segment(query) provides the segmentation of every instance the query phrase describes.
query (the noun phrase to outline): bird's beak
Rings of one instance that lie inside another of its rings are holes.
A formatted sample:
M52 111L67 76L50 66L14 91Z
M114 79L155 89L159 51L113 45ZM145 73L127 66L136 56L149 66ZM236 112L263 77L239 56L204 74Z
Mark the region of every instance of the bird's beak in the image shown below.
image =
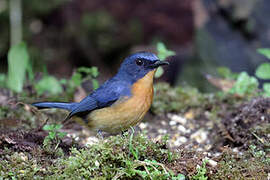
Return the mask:
M165 61L158 60L154 62L154 63L150 65L150 67L155 68L160 67L158 66L169 65L169 62Z

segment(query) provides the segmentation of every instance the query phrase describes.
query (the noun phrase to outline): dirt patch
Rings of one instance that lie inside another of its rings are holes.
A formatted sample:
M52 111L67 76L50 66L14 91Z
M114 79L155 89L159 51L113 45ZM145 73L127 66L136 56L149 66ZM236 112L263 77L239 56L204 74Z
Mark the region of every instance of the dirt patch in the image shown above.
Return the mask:
M48 133L42 130L32 131L28 132L24 130L11 131L9 130L1 130L0 133L0 155L2 150L2 153L6 147L7 148L8 148L18 152L36 152L37 150L38 149L42 149L44 139L48 134ZM70 148L74 146L73 142L72 142L71 138L67 137L63 139L59 145L59 146L63 151L66 155L70 152Z
M269 126L270 120L270 98L256 98L241 105L233 112L228 114L227 117L222 120L222 124L223 124L228 133L231 138L227 138L227 142L233 147L238 147L240 146L244 148L248 148L248 145L253 144L259 141L262 145L265 142L269 142L269 132L263 133L263 129L267 130L267 126Z

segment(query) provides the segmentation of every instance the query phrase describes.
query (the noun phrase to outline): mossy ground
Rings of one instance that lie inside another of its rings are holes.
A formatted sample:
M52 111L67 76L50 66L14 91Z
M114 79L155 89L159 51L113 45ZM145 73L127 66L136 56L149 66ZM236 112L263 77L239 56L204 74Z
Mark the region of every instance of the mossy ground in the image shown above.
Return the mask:
M139 130L105 138L89 145L85 144L87 136L79 125L72 122L64 126L62 130L80 137L79 140L71 136L63 138L58 147L54 142L44 147L43 140L49 134L41 128L46 123L59 123L66 115L65 111L54 110L38 112L26 104L18 103L20 95L14 96L10 94L5 90L0 91L2 98L13 99L11 104L1 100L0 121L0 179L84 179L177 179L228 179L268 179L270 171L270 126L270 98L250 97L246 98L224 93L203 94L191 87L182 87L172 88L165 84L157 84L156 89L156 94L152 108L144 123L145 127L139 126L143 131ZM188 122L172 122L171 115L186 119ZM174 142L176 138L185 139L180 145ZM208 137L202 138L200 132L205 132ZM179 132L184 126L187 132Z

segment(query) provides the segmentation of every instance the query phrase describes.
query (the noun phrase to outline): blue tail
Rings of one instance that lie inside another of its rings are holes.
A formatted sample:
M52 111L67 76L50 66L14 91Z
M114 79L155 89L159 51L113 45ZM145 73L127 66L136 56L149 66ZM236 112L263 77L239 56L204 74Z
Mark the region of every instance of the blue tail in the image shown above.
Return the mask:
M71 103L55 102L40 102L36 103L31 104L39 109L48 108L56 108L65 109L71 111L72 111L75 106L78 103Z

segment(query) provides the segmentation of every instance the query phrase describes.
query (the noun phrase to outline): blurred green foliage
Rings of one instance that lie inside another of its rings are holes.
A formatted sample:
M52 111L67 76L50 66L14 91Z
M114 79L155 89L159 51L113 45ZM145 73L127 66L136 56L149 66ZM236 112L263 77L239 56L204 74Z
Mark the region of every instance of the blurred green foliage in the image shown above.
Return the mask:
M70 79L63 79L59 80L53 76L50 75L49 76L45 67L43 75L40 80L35 80L35 74L33 71L32 65L30 61L30 56L27 47L25 43L21 43L10 48L8 56L8 74L0 74L0 87L6 87L17 93L21 93L27 79L28 85L33 86L38 96L44 95L42 94L47 93L51 95L56 95L64 92L63 85L65 88L67 93L71 96L73 96L74 92L78 86L80 86L83 82L88 81L92 82L93 89L97 89L99 87L99 83L96 79L99 74L97 67L81 67L77 69Z
M59 94L63 92L64 90L62 86L63 85L65 85L67 94L71 95L72 96L77 87L81 85L83 82L87 81L91 81L92 83L93 89L97 89L99 87L99 83L98 82L95 78L99 75L98 69L95 67L79 67L75 72L70 79L63 79L59 80L52 76L46 75L44 75L42 79L35 84L34 83L35 91L36 89L38 95L42 95L43 93L47 92L51 94Z
M234 85L230 90L229 92L235 94L242 95L240 96L249 95L253 95L257 92L259 84L257 79L255 77L251 76L250 76L245 72L241 72L238 76Z
M59 81L55 77L47 75L45 75L41 80L34 84L34 87L38 95L41 95L45 93L46 92L53 95L55 94L59 94L63 92L63 89Z

